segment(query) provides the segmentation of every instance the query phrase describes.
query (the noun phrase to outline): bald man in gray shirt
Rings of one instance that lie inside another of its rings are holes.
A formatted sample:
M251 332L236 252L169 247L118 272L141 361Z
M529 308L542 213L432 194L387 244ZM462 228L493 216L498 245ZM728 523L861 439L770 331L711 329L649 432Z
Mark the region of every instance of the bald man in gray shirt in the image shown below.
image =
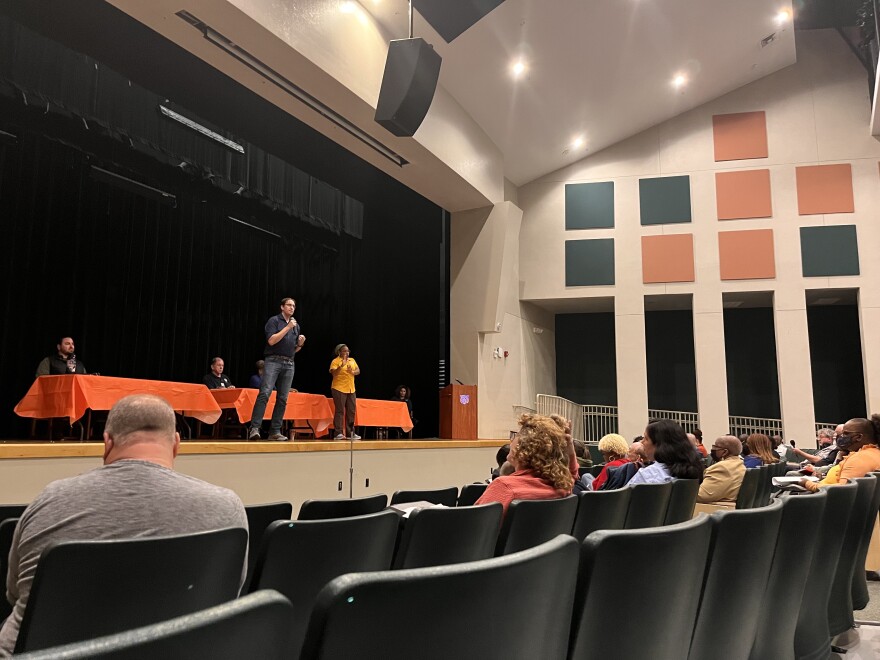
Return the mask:
M12 655L40 555L49 544L66 541L144 538L194 533L233 527L248 528L242 501L231 491L176 472L172 468L180 443L173 410L162 398L149 395L133 395L120 400L109 413L104 434L104 466L78 476L50 483L34 500L22 515L13 538L6 584L7 598L14 608L0 630L0 656ZM246 574L247 557L242 567L242 582Z

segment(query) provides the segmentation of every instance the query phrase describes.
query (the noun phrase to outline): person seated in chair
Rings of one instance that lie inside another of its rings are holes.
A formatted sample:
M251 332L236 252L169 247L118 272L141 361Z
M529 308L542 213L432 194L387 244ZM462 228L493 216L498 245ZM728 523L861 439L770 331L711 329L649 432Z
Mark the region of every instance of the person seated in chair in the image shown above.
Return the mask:
M172 466L180 445L174 411L166 401L154 395L139 394L121 398L110 410L105 427L103 466L73 477L50 483L24 511L15 530L9 555L7 596L14 609L0 629L0 656L10 655L14 649L41 553L50 545L64 541L133 539L188 534L234 527L248 528L244 505L234 492L174 471ZM242 584L246 575L247 561L246 555L242 567Z
M500 476L491 482L484 493L477 501L477 505L500 501L506 514L509 504L514 500L558 499L571 494L574 482L578 477L578 466L570 433L570 423L556 415L550 417L534 414L523 414L520 419L521 428L511 443L508 460L516 470L508 476Z
M778 455L773 451L772 442L766 434L758 433L751 433L743 445L749 449L744 459L745 468L754 468L779 462Z
M414 427L416 423L416 418L414 417L413 406L411 398L411 389L407 386L403 385L399 385L395 390L394 394L390 400L404 403L406 404L410 420ZM393 429L396 438L405 438L411 431L407 432L400 428Z
M255 365L256 373L252 374L249 380L249 388L254 389L259 389L262 381L263 374L265 362L263 359L257 361Z
M592 490L599 491L609 476L609 469L623 465L628 462L626 457L629 447L624 437L618 434L607 434L599 440L598 448L605 461L603 468L592 482Z
M647 483L663 483L679 478L700 479L704 470L702 459L691 443L682 427L677 423L670 420L661 419L649 423L645 430L642 442L646 455L653 463L640 469L627 485L635 485Z
M225 364L222 358L218 357L214 357L211 362L210 367L210 372L204 376L203 383L210 389L234 388L228 376L223 373Z
M851 419L845 423L842 432L837 438L836 443L841 452L849 452L846 457L830 470L824 479L819 482L813 482L805 479L801 481L801 485L812 492L816 492L822 487L848 483L849 480L865 476L872 471L880 470L880 449L877 444L880 437L880 415L874 413L870 419L858 418Z
M38 365L35 376L71 374L86 374L88 373L83 363L76 358L74 341L72 337L61 337L56 347L56 353L45 358Z
M746 469L741 458L742 444L736 437L728 435L719 437L713 444L710 450L710 454L714 463L705 469L702 482L700 486L696 502L714 504L734 509Z

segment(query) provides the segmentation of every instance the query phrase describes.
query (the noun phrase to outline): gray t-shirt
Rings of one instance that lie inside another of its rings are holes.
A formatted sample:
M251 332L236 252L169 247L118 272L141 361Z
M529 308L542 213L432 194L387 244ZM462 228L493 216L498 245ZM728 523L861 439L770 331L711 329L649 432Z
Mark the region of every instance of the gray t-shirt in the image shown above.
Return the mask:
M112 540L176 535L236 527L248 528L244 507L238 496L233 492L147 461L121 460L74 477L50 483L34 500L23 514L15 532L9 557L9 569L6 581L7 598L14 608L0 630L0 656L12 655L40 555L50 543L79 540ZM244 581L247 568L246 556L241 576Z

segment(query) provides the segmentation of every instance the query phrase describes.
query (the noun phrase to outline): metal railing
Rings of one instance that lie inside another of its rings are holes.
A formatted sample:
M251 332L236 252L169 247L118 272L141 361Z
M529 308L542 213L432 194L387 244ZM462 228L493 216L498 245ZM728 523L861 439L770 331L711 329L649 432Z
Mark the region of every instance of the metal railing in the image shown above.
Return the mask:
M617 433L619 428L618 417L618 410L617 406L600 405L581 405L584 432L583 441L591 443L597 443L604 436L611 433Z
M687 433L699 428L699 414L695 412L679 411L652 409L648 409L648 415L649 419L665 419L674 421L681 425Z
M572 438L579 439L585 440L584 429L584 420L581 405L564 398L552 395L538 394L536 403L537 413L543 415L557 414L567 419L572 419Z
M730 434L736 436L745 435L749 435L753 433L761 433L770 436L779 435L784 437L782 419L763 418L743 416L729 416L729 420Z

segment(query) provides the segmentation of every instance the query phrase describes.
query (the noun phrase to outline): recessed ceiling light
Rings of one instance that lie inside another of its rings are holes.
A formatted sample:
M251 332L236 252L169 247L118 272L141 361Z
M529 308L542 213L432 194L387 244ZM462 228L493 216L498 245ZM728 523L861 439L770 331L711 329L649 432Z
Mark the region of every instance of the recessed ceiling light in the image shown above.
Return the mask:
M572 149L579 149L583 147L585 143L585 139L581 136L577 136L579 137L574 138L571 145Z
M676 74L672 80L672 84L674 88L679 89L683 88L687 83L687 77L683 74Z
M790 10L784 8L778 11L775 18L777 24L783 24L788 22L791 18L791 14Z
M517 60L510 66L510 71L514 78L519 78L526 72L526 67L525 63L521 60Z

